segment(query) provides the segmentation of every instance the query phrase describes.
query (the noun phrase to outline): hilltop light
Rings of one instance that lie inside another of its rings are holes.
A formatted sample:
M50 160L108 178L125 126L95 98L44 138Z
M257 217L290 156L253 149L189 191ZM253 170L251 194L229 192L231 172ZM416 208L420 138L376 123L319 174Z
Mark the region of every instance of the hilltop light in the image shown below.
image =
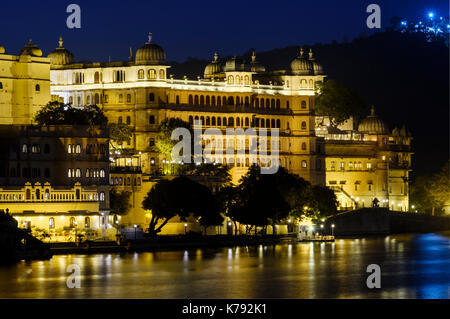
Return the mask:
M402 21L401 24L402 25L406 25L407 24L406 21Z
M429 12L428 15L428 17L432 19L434 17L434 13L433 12Z

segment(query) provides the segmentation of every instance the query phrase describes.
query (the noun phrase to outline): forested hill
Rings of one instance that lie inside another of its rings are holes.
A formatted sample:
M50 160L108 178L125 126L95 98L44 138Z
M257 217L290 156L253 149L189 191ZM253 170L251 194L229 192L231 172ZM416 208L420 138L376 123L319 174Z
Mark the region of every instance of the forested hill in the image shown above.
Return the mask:
M395 126L401 127L404 123L414 136L414 146L413 167L418 176L437 171L449 157L449 49L441 42L426 42L420 34L407 34L391 31L386 31L355 39L351 42L345 43L317 44L312 46L316 60L323 65L326 73L329 77L352 88L369 104L374 104L377 112L389 125L391 129ZM298 52L298 47L287 47L264 52L257 52L257 59L269 70L286 69ZM209 61L190 58L185 63L172 63L173 67L170 71L177 79L187 75L202 76L204 68ZM249 52L243 54L249 61ZM305 46L306 53L310 48Z

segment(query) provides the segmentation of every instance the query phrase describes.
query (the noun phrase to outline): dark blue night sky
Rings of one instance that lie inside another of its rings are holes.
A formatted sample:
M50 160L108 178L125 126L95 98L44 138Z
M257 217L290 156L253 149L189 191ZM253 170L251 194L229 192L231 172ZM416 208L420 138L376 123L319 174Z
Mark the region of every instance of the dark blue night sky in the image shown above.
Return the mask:
M239 55L251 48L261 51L293 45L312 44L318 42L342 41L345 36L350 39L364 32L371 33L365 26L367 4L378 3L382 10L382 27L388 26L391 16L401 16L410 20L425 19L426 13L432 10L438 15L448 16L448 0L344 0L288 1L284 0L234 1L193 0L189 1L83 0L58 1L25 1L29 4L24 6L22 1L1 1L0 6L0 44L6 48L6 53L17 54L30 38L47 54L57 46L59 36L63 35L65 47L75 54L77 60L108 61L126 60L129 55L129 46L133 47L134 51L146 41L148 32L153 31L154 41L165 49L168 60L182 61L189 57L211 58L216 49L222 55ZM66 6L71 3L80 4L82 11L82 28L70 30L66 26Z

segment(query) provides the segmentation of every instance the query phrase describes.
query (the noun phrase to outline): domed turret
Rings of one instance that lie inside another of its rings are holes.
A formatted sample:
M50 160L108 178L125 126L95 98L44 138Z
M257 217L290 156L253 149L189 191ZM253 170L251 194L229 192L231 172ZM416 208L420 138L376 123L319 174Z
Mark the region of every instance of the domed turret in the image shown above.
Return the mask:
M292 61L290 66L293 73L299 75L308 75L313 74L313 64L308 60L304 58L304 54L303 47L302 49L301 47L299 56L297 57Z
M152 42L152 34L150 31L148 41L141 47L137 50L136 54L135 63L138 64L148 64L153 65L164 64L166 61L166 56L164 51L161 47L156 44Z
M358 131L365 133L374 134L389 134L389 130L387 125L375 114L375 109L373 105L371 109L371 114L364 119L359 125L358 127Z
M42 51L34 44L33 44L31 39L30 39L28 44L20 51L19 55L26 55L38 57L42 57Z
M324 73L322 65L318 63L315 59L313 55L313 52L311 48L310 47L309 55L309 59L311 62L313 66L314 75L323 75Z
M54 66L62 65L71 64L74 62L74 55L68 50L63 47L63 40L61 36L59 39L59 47L58 47L48 55L48 58L50 58L51 65Z
M5 48L4 47L0 45L0 54L4 54L5 52Z
M204 74L204 78L210 78L219 73L223 72L223 67L220 61L219 60L219 56L217 52L215 52L214 57L214 59L205 67Z
M265 67L256 60L256 54L254 50L253 49L251 59L252 59L250 63L251 67L251 71L254 72L258 73L262 73L266 71Z

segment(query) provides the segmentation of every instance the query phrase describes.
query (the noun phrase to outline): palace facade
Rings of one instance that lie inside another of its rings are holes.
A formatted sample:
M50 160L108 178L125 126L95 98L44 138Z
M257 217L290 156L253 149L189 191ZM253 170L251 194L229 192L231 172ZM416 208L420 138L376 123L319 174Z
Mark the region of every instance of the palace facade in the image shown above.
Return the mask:
M258 147L258 164L263 166L274 161L270 141L276 128L279 133L279 165L315 184L326 185L335 189L341 210L376 205L398 210L408 210L408 184L411 161L411 137L405 128L390 130L374 111L357 126L351 119L336 129L327 126L327 119L314 115L316 83L325 80L326 76L322 67L315 59L312 51L304 52L302 48L286 70L267 71L258 61L254 51L249 62L237 57L222 60L217 52L205 69L203 77L176 79L171 75L164 50L154 42L151 33L148 39L127 61L102 63L98 62L76 62L74 54L65 48L61 37L58 47L45 58L37 47L30 43L18 57L6 56L0 50L0 60L35 62L41 76L29 77L27 87L35 90L24 91L34 103L14 107L14 97L5 95L0 86L0 103L8 104L11 111L1 114L6 124L31 122L33 113L53 98L78 107L95 104L103 108L110 123L125 123L133 129L132 139L109 153L109 168L105 170L104 180L111 186L132 192L130 213L111 223L129 227L135 225L145 228L151 215L140 207L146 194L161 176L167 175L173 163L155 150L159 124L170 118L179 118L192 124L197 120L201 121L203 129L214 128L223 134L211 137L219 142L222 152L212 152L211 161L229 165L233 183L237 183L252 163L249 153L249 140L241 141L236 137L226 138L226 130L253 129L258 133L267 129L268 145ZM173 223L165 228L167 233L185 232L184 223ZM239 154L225 155L228 147L236 149L245 148L245 155ZM4 89L15 81L7 82L1 73L0 78ZM20 108L24 116L14 116L14 108ZM196 229L195 223L189 223L189 229ZM79 167L81 176L87 167ZM45 79L41 84L37 79Z

